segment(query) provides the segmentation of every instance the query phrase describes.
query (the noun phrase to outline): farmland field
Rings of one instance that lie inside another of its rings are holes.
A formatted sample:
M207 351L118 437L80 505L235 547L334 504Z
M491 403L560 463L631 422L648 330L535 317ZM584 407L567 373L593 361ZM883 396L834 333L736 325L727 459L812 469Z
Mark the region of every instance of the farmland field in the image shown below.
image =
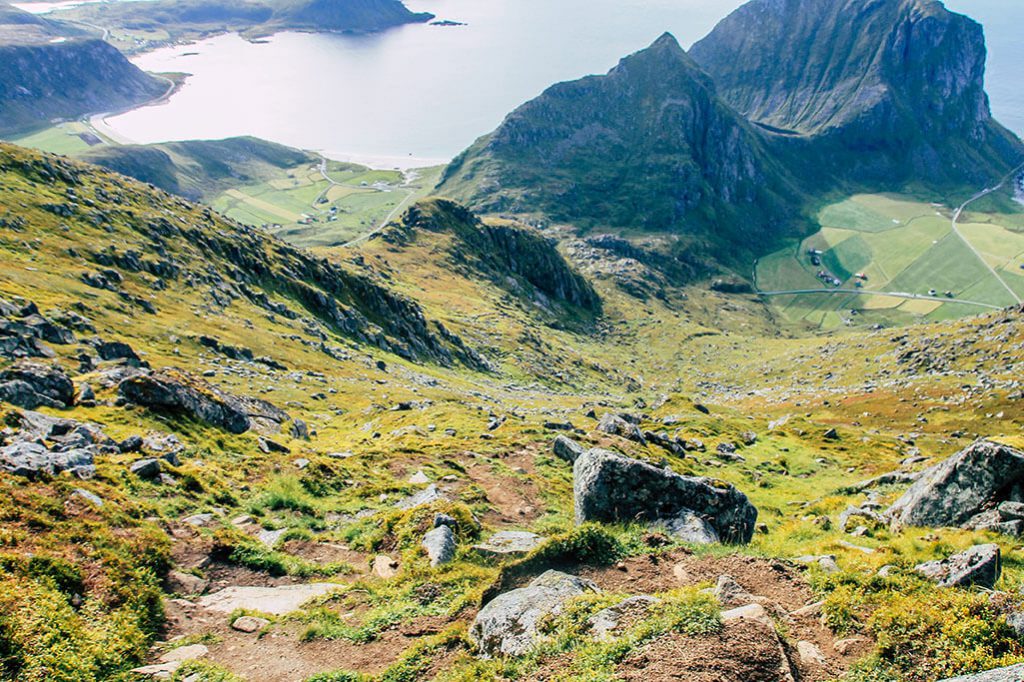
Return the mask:
M822 329L865 324L906 322L915 318L946 319L983 312L987 306L1010 306L1016 300L989 270L991 266L1018 296L1024 295L1024 231L1020 214L972 212L963 216L958 226L967 244L952 231L950 208L893 195L858 195L823 209L818 216L821 230L802 241L761 259L756 268L757 285L761 291L776 292L811 289L833 289L835 293L790 294L773 296L768 300L785 321ZM924 298L888 296L897 293ZM838 287L824 278L840 280ZM811 262L815 255L820 265Z

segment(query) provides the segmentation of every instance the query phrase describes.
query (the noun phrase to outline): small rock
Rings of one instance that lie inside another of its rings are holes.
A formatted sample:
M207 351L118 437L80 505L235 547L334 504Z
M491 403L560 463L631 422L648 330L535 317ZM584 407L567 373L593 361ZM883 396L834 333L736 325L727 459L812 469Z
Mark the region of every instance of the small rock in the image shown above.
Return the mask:
M822 667L827 664L827 660L818 646L811 642L807 641L798 641L797 646L798 654L801 662L805 665L816 667Z
M371 568L372 572L381 579L389 579L397 575L399 567L399 562L386 555L379 555L372 560Z
M1001 573L1000 547L995 544L986 544L973 546L967 550L944 559L924 563L915 567L915 571L936 583L941 587L962 587L976 585L991 589L999 578Z
M270 624L270 621L262 618L251 616L243 616L234 620L231 624L231 628L238 631L248 633L253 633L258 631Z
M427 532L423 539L422 545L430 560L431 566L435 567L449 562L454 559L457 548L457 542L455 534L451 527L447 525L440 525Z
M140 478L147 480L153 480L158 478L162 472L160 460L153 458L145 458L132 463L129 468L130 472Z

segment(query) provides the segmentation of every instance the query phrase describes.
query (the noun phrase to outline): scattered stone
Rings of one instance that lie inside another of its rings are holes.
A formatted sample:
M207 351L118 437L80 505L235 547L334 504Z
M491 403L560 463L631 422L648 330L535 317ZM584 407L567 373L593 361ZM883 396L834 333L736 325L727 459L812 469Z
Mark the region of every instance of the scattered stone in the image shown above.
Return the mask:
M14 475L29 478L35 478L40 475L52 476L63 471L68 471L82 479L91 478L95 473L94 460L92 450L87 448L81 448L60 452L49 451L45 446L35 442L18 441L0 448L0 469Z
M443 501L447 499L435 484L431 484L427 488L404 499L396 503L395 507L402 510L407 510L439 501Z
M821 615L823 609L824 603L823 601L818 601L800 608L790 613L792 617L802 618L800 617L816 617Z
M575 512L577 523L589 521L614 522L644 519L650 522L670 520L688 513L701 518L714 529L723 542L748 543L753 535L758 511L736 487L710 479L684 476L605 450L593 449L578 458L574 465L574 484Z
M470 637L475 642L482 657L507 656L518 656L528 651L540 639L539 626L546 617L560 613L565 602L570 598L589 592L599 592L598 588L590 581L556 571L549 570L533 580L528 586L500 594L484 606L477 615L470 629Z
M798 655L802 664L814 667L824 667L828 663L823 653L817 645L808 641L798 641L797 646Z
M435 567L449 562L454 559L457 548L457 540L454 532L448 524L437 525L424 536L422 545L430 560L431 566Z
M161 656L159 660L163 663L168 663L177 662L182 663L208 656L209 650L205 645L199 644L177 647L169 651Z
M728 607L735 607L750 604L755 602L755 597L744 588L729 575L723 575L718 578L717 584L713 590L713 596L718 600L721 605Z
M847 655L861 645L867 642L864 638L858 637L852 637L854 638L841 639L834 642L833 647L836 652L842 656Z
M232 586L201 598L198 602L199 606L209 611L228 614L238 610L256 611L276 615L282 615L296 610L305 602L338 589L339 585L328 583L311 583L276 587Z
M840 440L839 432L834 428L830 428L824 433L822 437L827 440L835 441Z
M166 581L168 591L172 593L186 596L199 595L205 592L210 582L196 575L176 570L173 570L168 573Z
M231 622L231 628L237 631L248 633L253 633L261 630L265 627L270 624L270 621L262 618L251 616L242 616Z
M963 587L975 585L991 589L1001 574L1001 561L999 545L993 544L985 544L972 547L965 551L951 556L945 559L928 562L916 566L914 570L942 587Z
M183 523L196 527L203 527L208 525L213 520L214 516L212 513L202 513L189 516L182 519Z
M381 579L388 579L392 578L398 574L399 562L386 555L379 555L372 560L371 568L372 572Z
M544 542L545 538L534 533L523 531L499 531L490 537L486 542L475 545L471 548L480 554L499 558L516 555L525 555Z
M145 458L133 462L129 467L130 472L140 478L147 480L153 480L158 478L162 472L162 468L159 459L153 458Z
M262 529L257 533L256 538L268 548L273 549L278 543L288 530L287 528L282 528L274 530Z
M627 598L613 606L604 609L591 616L588 621L591 635L598 640L607 641L613 638L624 618L629 617L641 618L646 615L652 606L660 602L657 598L645 595L640 595Z
M258 446L263 453L268 454L275 453L284 454L290 454L291 450L287 447L261 435L258 439Z
M808 555L795 558L794 562L807 565L816 565L822 570L827 573L836 573L840 571L834 555Z
M563 435L558 435L554 441L552 447L553 453L561 459L571 464L575 462L587 449L577 442Z

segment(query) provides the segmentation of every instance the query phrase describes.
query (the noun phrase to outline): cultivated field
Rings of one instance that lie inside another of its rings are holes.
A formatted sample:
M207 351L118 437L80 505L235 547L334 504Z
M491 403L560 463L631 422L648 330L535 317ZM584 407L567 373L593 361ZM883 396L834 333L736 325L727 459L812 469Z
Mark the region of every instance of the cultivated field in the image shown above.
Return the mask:
M766 257L759 262L756 270L758 289L767 292L826 289L836 292L771 296L774 307L788 321L825 329L848 325L906 322L915 318L944 319L983 312L986 306L1009 306L1016 300L986 266L986 262L1020 296L1024 296L1024 233L1019 215L998 213L965 213L957 225L970 246L952 231L950 208L895 195L858 195L823 209L819 215L821 230L801 242Z

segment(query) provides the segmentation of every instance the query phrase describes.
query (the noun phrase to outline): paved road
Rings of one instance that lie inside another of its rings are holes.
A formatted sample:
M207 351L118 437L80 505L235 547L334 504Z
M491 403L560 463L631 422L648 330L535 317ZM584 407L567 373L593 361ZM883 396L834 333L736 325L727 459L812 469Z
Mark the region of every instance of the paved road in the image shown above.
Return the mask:
M958 222L964 210L972 203L1002 188L1007 182L1015 180L1024 168L1024 163L1015 169L994 187L984 189L971 197L958 207L954 213L951 222L952 230L960 239L975 255L990 272L1002 285L1018 304L1022 304L1022 300L1017 294L985 259L981 254L964 236L958 229Z
M905 292L888 292L863 289L833 288L823 288L819 289L812 289L777 291L756 291L759 296L776 296L810 294L852 294L891 297L918 300L938 301L944 303L953 302L998 310L1002 308L1001 306L975 301L959 299L950 299L945 297L916 294Z

